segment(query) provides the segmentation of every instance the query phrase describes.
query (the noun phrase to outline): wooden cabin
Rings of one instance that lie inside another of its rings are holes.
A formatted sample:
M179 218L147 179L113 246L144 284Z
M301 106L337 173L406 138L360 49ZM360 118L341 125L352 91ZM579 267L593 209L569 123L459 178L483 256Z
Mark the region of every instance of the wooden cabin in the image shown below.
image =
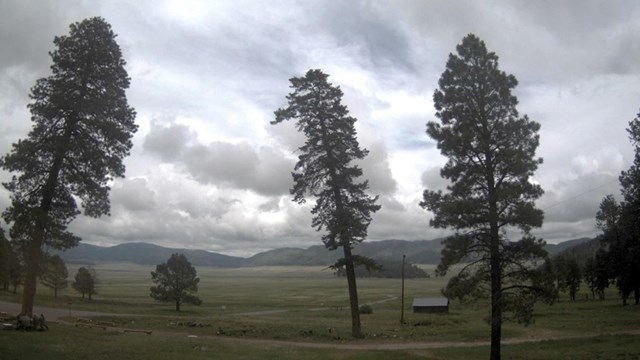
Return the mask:
M449 302L448 298L444 297L428 297L426 298L414 298L412 305L413 311L415 313L449 313Z

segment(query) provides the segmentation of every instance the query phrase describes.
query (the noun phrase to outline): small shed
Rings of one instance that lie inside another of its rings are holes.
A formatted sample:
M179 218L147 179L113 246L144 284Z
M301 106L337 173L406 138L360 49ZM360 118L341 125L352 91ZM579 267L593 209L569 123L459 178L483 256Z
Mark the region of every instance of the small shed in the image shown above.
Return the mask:
M448 298L444 297L428 297L426 298L414 298L412 306L414 313L449 313L449 302Z

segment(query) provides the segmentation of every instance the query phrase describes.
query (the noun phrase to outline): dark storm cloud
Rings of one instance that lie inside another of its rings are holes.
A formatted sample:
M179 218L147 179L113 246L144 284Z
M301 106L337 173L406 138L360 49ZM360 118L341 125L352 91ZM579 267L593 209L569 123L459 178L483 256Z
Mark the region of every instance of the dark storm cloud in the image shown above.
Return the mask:
M547 0L534 2L520 1L511 3L513 13L532 29L550 40L541 55L548 55L548 59L556 59L548 65L551 69L553 63L568 64L573 63L574 66L562 67L565 73L570 76L591 76L595 73L629 73L640 68L637 62L629 59L637 58L640 53L637 39L640 34L637 23L640 12L633 2L616 0L604 2L595 0L582 1L578 0L560 2ZM566 79L566 75L554 72L560 79ZM592 51L599 51L602 56L593 56ZM553 56L554 51L564 56Z
M628 31L623 31L622 35L615 37L618 39L613 46L610 55L606 61L605 65L608 71L617 74L637 74L640 70L640 48L640 43L638 40L640 37L640 29L636 28L633 28Z
M25 1L3 1L0 5L0 42L3 48L0 52L0 69L14 66L25 67L31 71L35 71L39 73L49 68L50 60L47 51L53 50L53 36L68 33L68 25L85 17L90 16L90 12L84 7L84 1L62 1L46 0L41 1L27 0Z
M347 1L331 0L313 3L309 2L304 5L311 11L317 14L315 26L317 31L324 31L330 34L338 47L353 47L357 53L357 61L361 61L363 65L376 70L401 67L405 70L411 71L412 64L408 61L410 49L406 38L399 27L399 23L385 21L373 2L367 1ZM371 65L366 65L367 61Z
M639 69L637 63L630 59L637 58L638 51L637 42L638 28L637 21L640 11L636 2L628 0L608 1L533 1L519 0L506 2L500 1L450 1L446 2L408 0L402 1L376 3L388 21L401 17L415 51L424 53L425 57L420 57L422 64L417 63L413 66L420 71L442 71L446 54L455 51L455 46L467 33L474 33L484 40L491 51L495 51L500 58L502 68L518 77L521 83L559 83L578 78L592 77L597 74L626 72Z
M30 125L28 112L26 106L29 101L29 92L36 79L49 75L50 57L47 52L53 50L53 39L55 35L61 35L67 33L69 24L89 14L80 2L36 1L0 1L0 71L0 150L3 154L10 149L10 144L26 133ZM71 9L67 8L70 3L76 5ZM4 179L0 173L0 180Z

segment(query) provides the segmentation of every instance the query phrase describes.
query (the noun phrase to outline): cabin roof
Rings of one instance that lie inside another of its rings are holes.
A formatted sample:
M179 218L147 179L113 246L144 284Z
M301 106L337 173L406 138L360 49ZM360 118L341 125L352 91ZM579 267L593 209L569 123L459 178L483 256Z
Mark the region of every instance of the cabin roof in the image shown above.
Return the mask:
M428 297L424 298L414 298L412 306L415 307L439 307L448 306L448 302L449 302L448 298L444 297Z

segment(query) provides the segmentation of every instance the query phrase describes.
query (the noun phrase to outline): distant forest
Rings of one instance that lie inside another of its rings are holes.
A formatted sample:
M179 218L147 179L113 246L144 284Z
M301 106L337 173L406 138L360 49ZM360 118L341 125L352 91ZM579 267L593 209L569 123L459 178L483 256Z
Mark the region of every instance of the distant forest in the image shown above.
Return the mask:
M361 266L356 267L356 275L360 278L366 278L370 277L377 278L402 278L402 261L386 261L376 261L381 267L381 269L368 271L365 267ZM408 279L417 278L428 278L429 274L424 270L414 264L406 263L404 267L404 277ZM335 272L337 276L345 276L343 269Z

